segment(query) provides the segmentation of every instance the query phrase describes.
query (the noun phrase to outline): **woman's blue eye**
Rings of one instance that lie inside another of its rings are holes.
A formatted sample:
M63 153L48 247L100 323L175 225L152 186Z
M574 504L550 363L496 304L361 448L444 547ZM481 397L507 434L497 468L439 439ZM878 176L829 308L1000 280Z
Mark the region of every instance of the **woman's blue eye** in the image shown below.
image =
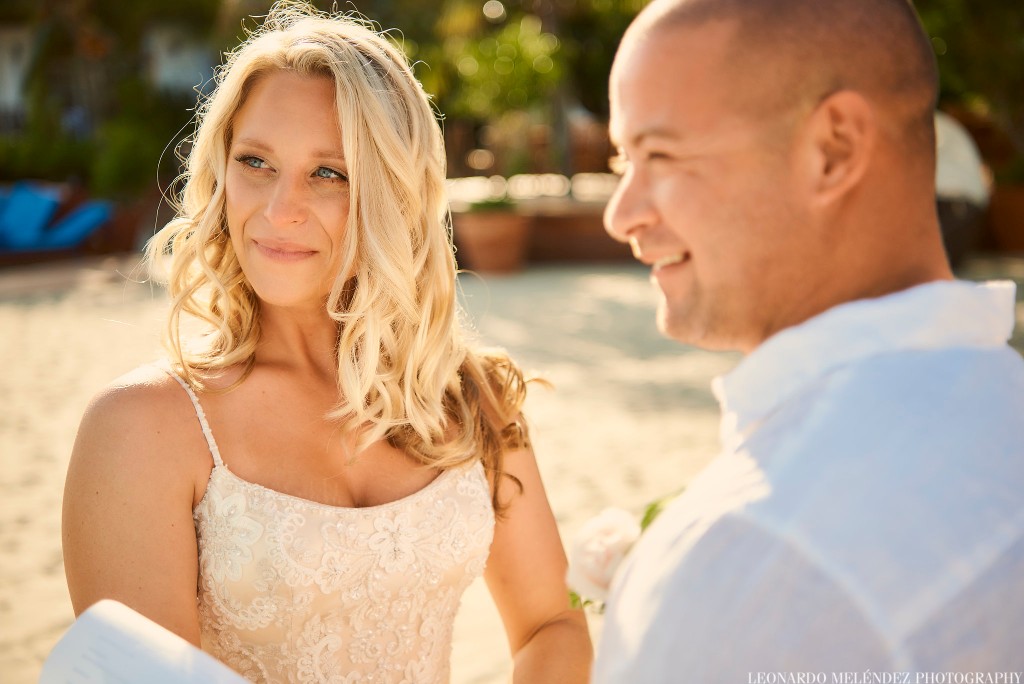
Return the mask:
M265 161L257 157L249 155L242 155L236 158L237 161L253 169L260 169L267 168L267 165Z
M327 167L319 167L314 173L318 178L327 179L347 180L347 176L344 174Z

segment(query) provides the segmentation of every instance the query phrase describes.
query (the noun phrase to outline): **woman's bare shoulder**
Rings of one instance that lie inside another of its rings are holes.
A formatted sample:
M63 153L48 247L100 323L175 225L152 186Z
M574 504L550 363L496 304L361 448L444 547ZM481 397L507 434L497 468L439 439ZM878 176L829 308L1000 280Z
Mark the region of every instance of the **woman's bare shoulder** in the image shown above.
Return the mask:
M176 379L157 365L140 367L114 380L97 392L84 412L76 440L74 458L123 464L129 458L137 467L149 462L160 470L160 464L195 465L210 460L195 409L188 395Z
M133 424L139 423L148 424L154 421L160 421L181 412L182 407L190 407L190 400L181 385L163 369L155 365L139 367L111 381L94 395L85 411L84 420L93 420L108 423L121 423L125 429L130 429Z
M175 379L159 368L145 366L111 382L94 396L82 419L69 464L64 492L62 531L65 569L73 604L77 614L100 598L117 598L196 642L199 636L195 626L196 539L191 513L204 494L212 464L198 420L188 395Z

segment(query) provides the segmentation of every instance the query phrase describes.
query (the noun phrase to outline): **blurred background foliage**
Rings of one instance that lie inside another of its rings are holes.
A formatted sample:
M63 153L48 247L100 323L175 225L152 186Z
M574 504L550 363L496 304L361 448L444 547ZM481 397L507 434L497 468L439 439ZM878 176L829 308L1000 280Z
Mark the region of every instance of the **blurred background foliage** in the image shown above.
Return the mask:
M181 170L173 150L191 131L191 117L199 92L208 92L212 68L223 52L237 45L271 5L271 0L69 0L57 3L7 0L0 6L0 26L32 27L31 62L21 85L24 103L21 113L0 118L0 182L26 178L77 182L96 194L118 198L134 196L170 182ZM448 140L451 175L556 171L605 170L607 140L602 125L607 115L607 76L618 39L645 0L361 0L358 4L316 0L316 7L359 13L383 29L407 53L427 91L432 94ZM195 77L192 88L167 89L153 83L152 47L147 38L157 28L175 27L192 42L208 46L211 67L205 77Z
M414 63L416 73L433 97L446 132L451 176L500 173L604 171L609 151L606 134L608 73L620 36L646 0L358 0L357 4L317 0L318 8L358 12L389 32ZM208 91L212 70L193 79L191 88L167 88L154 85L151 34L157 27L174 27L190 42L206 46L210 67L256 23L248 16L266 14L271 0L63 0L59 2L4 0L0 5L0 27L31 26L30 64L21 87L24 105L20 113L0 115L0 181L28 178L78 182L100 196L129 197L155 189L158 174L164 186L181 171L172 150L189 134L197 92ZM942 72L942 104L989 133L981 149L1002 177L1024 176L1024 8L1020 0L919 0L916 4L933 42Z
M1001 179L1016 182L1024 181L1024 3L1019 0L918 0L916 5L929 32L937 55L941 77L940 81L943 104L952 109L974 129L987 159Z

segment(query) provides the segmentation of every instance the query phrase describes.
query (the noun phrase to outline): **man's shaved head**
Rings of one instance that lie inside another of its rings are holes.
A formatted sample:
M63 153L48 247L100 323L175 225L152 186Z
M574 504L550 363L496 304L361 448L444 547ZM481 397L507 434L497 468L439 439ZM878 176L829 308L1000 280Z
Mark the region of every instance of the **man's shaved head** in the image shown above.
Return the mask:
M924 282L951 277L941 241L934 199L935 159L933 114L938 75L931 46L907 0L654 0L631 25L616 56L610 82L611 110L609 131L619 153L616 163L623 176L605 211L605 224L612 237L630 244L636 258L650 266L660 294L658 326L673 339L710 348L751 350L775 333L847 301L879 296Z
M641 41L652 32L675 28L692 28L719 22L731 25L735 29L726 67L738 80L734 89L738 102L746 102L753 111L762 114L803 103L815 104L829 94L842 90L854 90L868 97L886 116L890 136L930 161L934 153L933 114L937 96L938 76L936 61L928 38L908 0L657 0L647 7L630 28L624 42Z

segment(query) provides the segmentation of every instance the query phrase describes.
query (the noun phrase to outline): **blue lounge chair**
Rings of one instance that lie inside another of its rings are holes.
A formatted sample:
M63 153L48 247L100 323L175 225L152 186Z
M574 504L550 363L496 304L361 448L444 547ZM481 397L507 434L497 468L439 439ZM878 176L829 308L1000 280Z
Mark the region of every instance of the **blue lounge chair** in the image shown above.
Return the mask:
M94 232L110 220L113 212L112 204L105 201L89 201L80 205L43 233L37 249L46 250L64 249L78 247Z
M10 251L38 249L45 229L59 206L60 200L59 192L36 184L22 181L14 184L0 208L0 250Z

